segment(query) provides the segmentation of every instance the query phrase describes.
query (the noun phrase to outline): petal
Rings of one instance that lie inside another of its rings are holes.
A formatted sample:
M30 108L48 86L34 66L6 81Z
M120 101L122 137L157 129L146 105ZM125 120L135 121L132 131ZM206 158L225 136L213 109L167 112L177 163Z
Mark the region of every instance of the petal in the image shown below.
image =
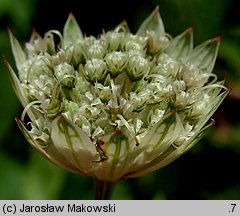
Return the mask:
M12 32L9 29L9 34L11 46L14 57L18 71L21 71L21 65L25 62L27 58L26 55L17 39L13 36Z
M179 35L174 38L170 43L169 46L163 51L166 53L171 57L176 60L183 59L181 58L186 58L191 52L193 49L193 30L194 29L190 28L188 29Z
M211 39L201 44L195 48L194 49L192 53L186 58L184 62L188 64L193 65L197 68L204 72L211 73L213 69L216 59L217 56L220 43L220 37L216 37L218 38Z
M78 39L79 40L83 39L83 35L80 28L75 19L73 15L71 13L68 18L66 23L65 24L63 31L63 40L64 46L65 48L70 45L75 43Z
M91 173L92 168L93 164L93 161L95 161L99 158L99 154L97 151L95 146L88 136L78 127L71 122L66 119L63 114L55 119L52 123L51 138L54 146L57 150L67 161L75 166L85 174Z
M159 6L157 6L154 10L149 17L148 16L140 26L136 34L140 36L145 36L147 31L151 31L155 32L156 35L160 35L165 33L164 25L162 20L160 16L159 10Z

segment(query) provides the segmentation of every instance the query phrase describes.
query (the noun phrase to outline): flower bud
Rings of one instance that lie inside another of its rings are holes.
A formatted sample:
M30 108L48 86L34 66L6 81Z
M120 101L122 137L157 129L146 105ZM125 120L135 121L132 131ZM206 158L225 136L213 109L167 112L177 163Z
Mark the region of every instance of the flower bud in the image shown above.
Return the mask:
M69 88L73 87L73 86L75 82L75 72L72 66L67 63L62 63L54 67L54 73L56 77L62 85L63 85Z
M112 76L115 77L122 72L127 62L127 55L125 53L121 52L111 52L106 55L105 60L108 67L108 69Z
M129 57L127 72L130 79L130 80L134 81L142 79L145 76L149 73L150 67L148 60L142 57L143 56L135 55L134 55Z
M62 102L56 98L53 98L49 103L46 109L47 115L48 117L53 118L54 118L61 113L63 109L62 104Z
M51 96L53 88L54 88L55 82L53 78L47 75L40 75L34 79L31 80L31 84L27 86L25 85L28 90L29 97L32 99L38 99L47 98Z
M52 66L51 61L49 56L45 55L39 55L33 60L35 61L31 61L29 65L26 66L29 68L26 68L27 75L26 77L27 81L31 83L31 80L38 78L41 75L46 75L50 77L51 77L53 73L52 70Z
M45 45L46 51L47 52L50 54L54 54L56 53L59 46L61 46L62 40L62 36L60 32L53 30L52 31L48 31L44 36ZM56 44L55 38L53 37L58 36L60 41L59 44Z
M129 40L131 41L126 41L125 48L126 51L135 50L142 50L143 46L141 44L134 41L133 41Z
M85 52L86 56L88 59L97 58L103 58L105 56L106 52L107 45L105 41L101 40L96 40L88 46L86 47Z
M151 55L157 54L159 52L163 50L168 46L169 42L169 38L164 35L156 35L156 33L152 31L151 31L147 32L148 43L147 46L147 52Z
M86 64L85 65L84 70L85 76L88 81L93 83L96 82L103 82L107 75L107 73L106 68L107 68L106 64L103 59L95 59L95 58L91 60L87 60Z
M117 50L121 50L122 48L122 44L125 36L124 33L120 32L111 31L109 32L108 32L102 36L102 39L105 40L108 44L109 50L112 51Z
M106 102L110 100L112 95L111 89L110 86L105 86L99 83L98 83L95 85L96 93L103 102Z

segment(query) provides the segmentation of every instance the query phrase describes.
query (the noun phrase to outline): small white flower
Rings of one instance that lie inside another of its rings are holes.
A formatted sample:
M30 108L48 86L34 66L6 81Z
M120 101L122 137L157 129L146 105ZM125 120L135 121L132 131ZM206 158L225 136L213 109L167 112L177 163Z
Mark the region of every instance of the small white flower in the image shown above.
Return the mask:
M106 67L107 67L105 61L102 59L98 59L94 58L92 59L87 61L84 68L83 73L84 73L87 80L87 81L94 82L101 82L106 79L107 74Z
M109 72L110 70L111 75L115 77L116 76L121 73L122 73L128 61L128 59L126 53L121 52L117 51L113 52L111 52L106 55L105 58L106 63L108 67Z
M220 42L220 38L211 39L193 49L193 29L188 29L181 34L172 39L166 32L157 7L154 11L142 24L135 35L130 32L126 23L122 23L113 30L102 34L97 38L92 36L88 37L83 35L74 17L70 15L63 29L63 35L54 29L46 33L43 38L34 32L24 51L14 36L10 32L10 39L18 73L17 76L6 61L12 80L15 91L24 108L21 119L17 119L17 123L28 141L32 145L52 162L70 171L83 175L91 176L101 180L114 182L123 179L140 176L159 169L173 161L192 147L202 136L204 132L211 124L205 125L228 93L228 91L212 72L215 62ZM60 42L56 45L53 39L54 35L58 37ZM30 117L29 123L24 120L25 114Z

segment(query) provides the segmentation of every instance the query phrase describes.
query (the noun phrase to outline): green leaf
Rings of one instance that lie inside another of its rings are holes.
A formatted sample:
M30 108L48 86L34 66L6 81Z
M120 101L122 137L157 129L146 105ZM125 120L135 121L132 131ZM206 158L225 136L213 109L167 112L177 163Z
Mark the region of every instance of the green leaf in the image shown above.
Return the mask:
M171 57L177 60L185 58L190 54L193 48L193 30L194 29L190 28L188 29L179 35L174 38L170 43L168 47L163 51L166 53Z
M142 24L140 26L136 34L140 36L145 36L147 31L151 31L155 32L156 35L160 35L165 33L164 25L162 20L160 16L159 9L158 5L153 12L152 12L150 16L146 18Z
M65 24L63 31L63 39L64 47L66 47L70 45L75 43L77 41L83 39L83 35L80 28L77 23L73 15L71 13L68 18L66 23Z

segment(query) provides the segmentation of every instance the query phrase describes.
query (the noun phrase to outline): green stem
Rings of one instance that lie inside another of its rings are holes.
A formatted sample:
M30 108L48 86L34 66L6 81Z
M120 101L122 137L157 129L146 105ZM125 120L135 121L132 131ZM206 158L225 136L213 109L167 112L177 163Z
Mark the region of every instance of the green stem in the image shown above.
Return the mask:
M95 178L94 180L95 188L94 187L95 191L95 200L107 200L111 199L111 197L113 189L114 184L113 182L103 181L105 180L100 180Z

